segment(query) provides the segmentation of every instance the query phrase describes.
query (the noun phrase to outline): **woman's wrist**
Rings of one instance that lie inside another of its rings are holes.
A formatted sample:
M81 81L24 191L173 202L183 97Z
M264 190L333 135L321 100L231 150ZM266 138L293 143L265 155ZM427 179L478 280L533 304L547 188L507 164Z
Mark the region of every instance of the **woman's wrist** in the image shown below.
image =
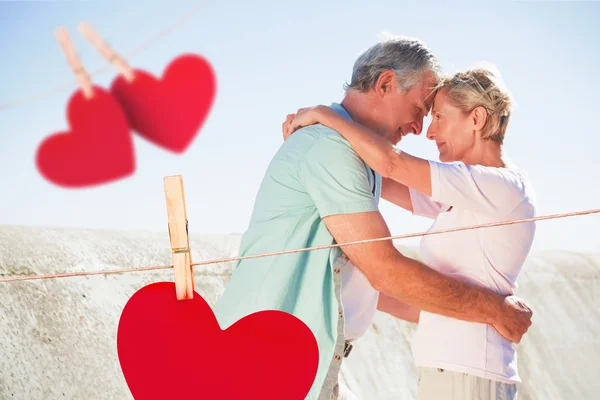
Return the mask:
M323 105L319 105L315 110L317 114L318 123L319 123L328 127L334 129L335 119L338 115L334 110L329 107Z

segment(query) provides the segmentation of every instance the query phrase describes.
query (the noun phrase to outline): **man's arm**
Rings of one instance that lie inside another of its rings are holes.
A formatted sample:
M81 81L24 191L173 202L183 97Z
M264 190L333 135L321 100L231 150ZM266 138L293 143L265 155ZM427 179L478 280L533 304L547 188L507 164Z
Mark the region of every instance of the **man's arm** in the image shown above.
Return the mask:
M379 293L377 309L381 311L391 315L397 318L410 322L418 323L419 321L420 310L417 308L405 303L398 300L383 293Z
M492 324L507 339L518 342L530 325L531 311L514 297L505 298L488 290L477 288L445 276L412 259L405 257L396 250L391 241L379 242L341 247L350 259L364 274L376 290L423 310L460 319ZM365 165L349 144L338 135L324 135L315 141L298 164L298 178L311 198L333 238L339 243L390 236L389 230L377 208L377 203L372 193Z
M491 324L507 339L518 343L531 324L531 310L515 297L505 297L486 289L481 288L447 277L419 262L404 256L393 246L389 240L357 245L343 246L342 249L355 266L361 270L376 290L425 311L463 320ZM354 241L391 236L388 227L379 212L360 212L362 213L330 215L323 219L328 229L336 241L341 244Z

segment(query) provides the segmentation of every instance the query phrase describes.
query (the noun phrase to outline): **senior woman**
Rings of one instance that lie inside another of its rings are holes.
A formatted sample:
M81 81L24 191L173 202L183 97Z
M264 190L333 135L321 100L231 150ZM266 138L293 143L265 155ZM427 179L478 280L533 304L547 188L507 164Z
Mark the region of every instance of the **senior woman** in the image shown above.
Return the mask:
M507 161L503 153L503 144L511 113L511 99L501 82L499 75L486 68L477 68L458 73L441 81L435 92L427 138L436 142L441 162L418 158L401 151L365 127L348 119L326 106L306 108L289 115L283 127L285 139L298 128L317 123L330 127L344 137L367 164L383 177L382 198L411 212L434 220L431 230L437 230L509 220L535 217L535 197L527 174ZM413 340L412 349L419 376L418 390L420 399L516 399L520 380L517 367L517 354L513 344L502 336L490 325L459 320L414 309L382 294L380 302L396 302L396 316L419 324ZM533 242L535 231L535 223L522 223L498 227L470 230L423 237L420 244L421 256L424 263L438 271L506 295L514 293L517 278Z

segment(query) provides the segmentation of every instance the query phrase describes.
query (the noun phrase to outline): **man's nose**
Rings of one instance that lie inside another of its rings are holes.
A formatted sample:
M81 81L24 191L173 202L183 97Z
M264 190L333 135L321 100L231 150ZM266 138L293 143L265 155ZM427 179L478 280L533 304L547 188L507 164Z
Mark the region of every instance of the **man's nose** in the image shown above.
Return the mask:
M419 122L413 122L411 125L412 132L416 135L418 135L422 133L422 127L423 125L422 120Z

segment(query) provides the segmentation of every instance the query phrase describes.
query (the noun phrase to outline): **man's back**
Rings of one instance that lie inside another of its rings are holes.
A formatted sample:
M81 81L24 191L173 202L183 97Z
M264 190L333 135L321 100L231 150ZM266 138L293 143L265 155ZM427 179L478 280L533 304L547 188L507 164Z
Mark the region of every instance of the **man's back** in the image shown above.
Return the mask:
M284 143L270 163L258 193L249 226L242 239L239 256L333 244L334 240L321 219L328 215L372 211L377 211L379 191L373 192L374 179L379 180L356 154L348 142L336 132L321 125L314 125L297 132ZM310 398L315 398L332 357L337 335L339 306L331 267L341 252L339 248L335 248L239 261L223 295L216 304L215 313L223 330L248 314L262 310L277 309L293 314L309 326L319 343L319 370Z

